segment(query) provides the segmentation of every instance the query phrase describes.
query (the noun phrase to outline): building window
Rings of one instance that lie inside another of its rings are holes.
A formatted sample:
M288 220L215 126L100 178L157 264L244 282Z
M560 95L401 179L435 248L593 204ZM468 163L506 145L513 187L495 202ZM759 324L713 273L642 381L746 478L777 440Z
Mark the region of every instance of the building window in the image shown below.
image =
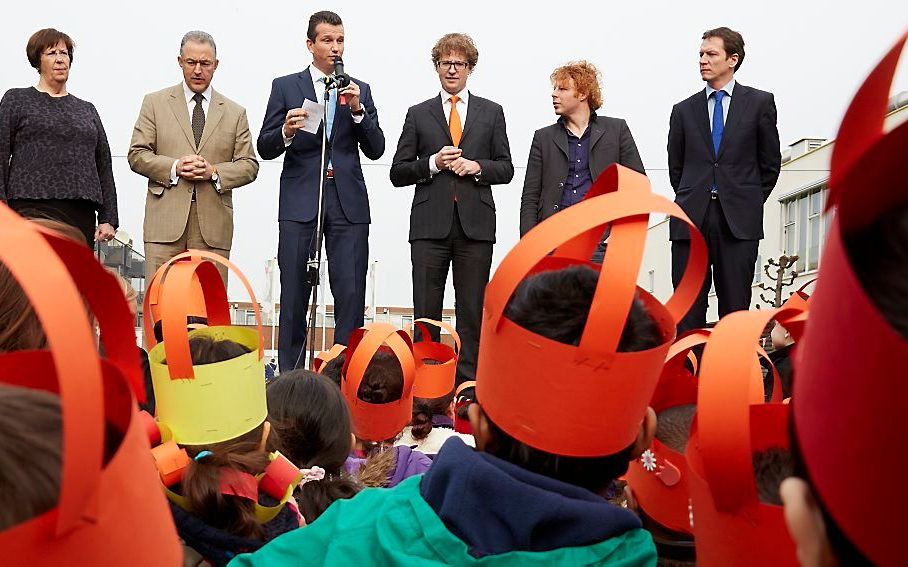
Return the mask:
M829 220L823 218L823 212L828 190L825 183L782 200L783 214L783 252L787 255L797 255L799 258L795 265L795 270L800 273L816 270L819 264L819 260L828 228Z
M412 315L402 315L401 318L401 328L407 328L412 326L413 324L414 319Z
M250 326L256 326L256 318L254 309L247 309L245 312L245 325Z

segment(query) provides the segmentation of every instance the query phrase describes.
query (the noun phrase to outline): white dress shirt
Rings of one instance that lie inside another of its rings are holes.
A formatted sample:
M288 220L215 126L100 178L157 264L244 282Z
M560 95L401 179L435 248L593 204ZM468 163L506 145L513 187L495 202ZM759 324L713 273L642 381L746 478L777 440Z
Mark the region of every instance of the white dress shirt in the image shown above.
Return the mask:
M324 79L327 75L310 63L308 67L312 80L314 91L316 94L317 102L326 106L326 113L327 109L325 98L325 84ZM352 114L353 121L357 124L363 120L365 113L358 115ZM291 144L294 136L288 137L283 137L285 147ZM329 91L331 97L337 97L337 87L332 87ZM283 135L283 126L282 128L282 137Z
M188 113L190 117L190 127L191 125L191 118L194 112L196 103L193 99L196 93L192 91L184 81L182 84L187 106ZM210 84L201 94L203 98L201 104L203 113L207 120L208 111L212 94L212 88ZM179 179L176 170L177 165L179 160L175 160L171 169L171 186L176 185ZM219 193L221 189L219 179L215 181L215 188Z
M719 89L714 89L707 84L705 92L707 97L710 130L712 130L715 101L715 97L711 96L718 90L722 90L726 93L722 101L723 111L723 125L727 120L731 99L735 85L735 80L731 79L727 84Z
M469 91L465 89L455 95L458 96L457 109L461 122L461 132L466 123L469 101ZM450 125L450 118L452 103L452 99L453 95L445 91L441 91L440 95L443 111L445 115L446 122ZM429 167L430 175L434 175L440 172L437 166L436 161L436 157L438 153L431 155L429 162Z

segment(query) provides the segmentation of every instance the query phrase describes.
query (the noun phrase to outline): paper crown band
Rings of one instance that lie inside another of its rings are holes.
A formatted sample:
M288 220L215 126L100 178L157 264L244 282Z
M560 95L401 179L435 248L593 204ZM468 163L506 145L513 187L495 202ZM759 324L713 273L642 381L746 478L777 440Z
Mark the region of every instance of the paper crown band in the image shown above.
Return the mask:
M414 387L414 397L425 398L436 398L450 394L454 387L457 366L461 344L459 336L455 329L447 323L426 318L421 318L414 321L413 330L418 327L421 333L422 341L413 341L413 355L416 367L416 375ZM432 340L426 323L430 324L445 330L450 334L454 342L454 347ZM436 361L440 364L427 364L426 360Z
M350 338L342 372L341 389L351 412L354 434L361 439L377 442L384 441L398 435L412 418L413 388L415 377L415 365L412 353L412 345L409 335L405 332L385 323L374 323L354 331ZM403 378L402 398L387 403L375 404L360 400L357 393L370 362L382 345L386 345L397 359L401 367Z
M536 449L563 456L588 457L612 455L628 447L634 441L675 333L676 322L686 313L701 287L705 270L705 246L701 235L677 205L650 192L647 177L614 164L596 180L584 201L556 214L530 230L507 255L487 286L477 374L477 396L489 418L512 437ZM504 311L515 289L528 274L572 265L586 265L601 273L579 346L559 343L526 330L504 317ZM650 213L661 213L678 218L690 226L692 247L688 268L672 298L664 306L636 284L643 253ZM661 345L643 352L616 352L630 307L637 296L661 332ZM603 225L612 225L602 268L588 261L600 241Z
M313 362L313 371L320 373L323 368L327 365L327 363L336 358L346 350L346 346L342 344L336 343L328 351L321 351L315 355Z
M908 453L901 446L904 430L900 420L908 413L905 379L908 374L908 342L894 330L871 299L872 290L866 290L859 281L845 245L847 235L876 221L881 214L908 205L908 168L905 164L905 149L908 145L908 123L900 124L887 133L885 125L889 93L906 37L902 36L862 84L844 116L835 142L830 174L828 207L837 207L821 259L820 276L811 299L810 318L795 363L796 376L792 407L795 435L814 493L846 538L873 564L898 565L905 562L898 540L902 536L903 510L908 508L908 493L900 473L908 468ZM861 487L861 498L855 498L855 487Z
M267 416L264 376L264 363L261 318L256 298L246 277L229 261L215 254L193 250L175 257L161 267L155 277L159 282L164 342L155 345L149 352L149 361L156 397L157 420L167 427L176 443L188 445L202 445L227 441L250 431L261 424ZM246 288L256 312L256 330L230 326L229 308L224 283L213 262L222 263L235 271ZM251 352L223 362L193 366L189 348L190 338L207 336L216 341L231 340L248 348ZM195 283L201 287L210 327L189 332L186 326L189 291Z
M719 321L706 344L700 371L697 414L685 455L690 473L689 480L698 563L705 565L796 565L794 548L784 522L782 507L760 502L753 467L754 451L788 448L788 404L764 403L762 372L753 353L760 336L769 321L774 318L784 325L803 311L801 307L786 307L777 310L743 311L731 313Z
M117 281L94 258L89 248L23 220L0 202L0 260L18 282L33 307L47 339L48 351L13 352L0 355L0 382L59 394L62 420L62 464L58 504L50 511L0 532L0 546L6 560L16 564L61 564L71 562L74 553L87 563L102 562L112 556L141 556L151 563L174 564L182 554L166 503L152 487L155 479L147 467L147 448L135 406L135 398L144 399L144 387L135 344L132 317ZM105 424L123 434L111 459L104 464ZM93 331L83 307L87 304L98 322L107 358L99 361ZM145 525L142 538L135 539L134 525Z

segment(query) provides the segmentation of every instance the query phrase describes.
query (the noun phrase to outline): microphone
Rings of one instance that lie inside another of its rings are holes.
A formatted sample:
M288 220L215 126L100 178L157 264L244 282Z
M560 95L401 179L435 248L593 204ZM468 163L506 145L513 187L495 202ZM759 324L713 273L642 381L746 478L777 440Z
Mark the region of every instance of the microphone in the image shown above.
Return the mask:
M344 64L340 56L335 56L334 61L334 78L337 89L342 89L350 84L350 78L344 71ZM345 95L341 94L339 97L339 102L342 106L347 104Z

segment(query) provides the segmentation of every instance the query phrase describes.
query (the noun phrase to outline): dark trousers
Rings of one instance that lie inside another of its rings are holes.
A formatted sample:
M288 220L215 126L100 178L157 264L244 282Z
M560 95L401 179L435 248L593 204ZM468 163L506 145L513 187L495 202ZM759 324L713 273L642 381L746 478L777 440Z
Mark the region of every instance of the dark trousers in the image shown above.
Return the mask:
M364 324L365 284L368 265L368 244L369 224L349 223L339 203L335 181L330 179L326 182L323 199L325 214L324 236L330 286L333 297L335 325L334 343L346 344L352 332ZM280 311L279 362L281 372L304 366L307 355L305 351L308 326L308 313L311 290L308 279L307 265L311 250L315 249L316 220L307 222L279 221L278 259L281 284Z
M94 239L96 224L95 210L97 205L87 199L13 199L8 201L9 207L25 218L38 218L55 220L74 227L80 231L85 238L87 246L94 248Z
M475 379L485 286L488 282L492 257L493 242L473 240L465 236L456 207L449 235L442 239L419 239L411 242L411 258L413 270L414 319L424 317L441 321L445 288L449 266L453 266L453 279L455 294L456 329L461 339L462 347L457 368L456 383ZM434 340L439 340L438 329L432 328Z
M714 283L718 301L718 310L720 318L733 311L750 309L751 294L759 241L737 239L732 235L718 199L710 200L701 231L705 239L708 253L708 263L704 283L696 300L687 314L678 324L678 333L693 329L705 327L710 283ZM690 240L673 240L672 245L672 275L673 285L677 287L685 270L690 250Z

